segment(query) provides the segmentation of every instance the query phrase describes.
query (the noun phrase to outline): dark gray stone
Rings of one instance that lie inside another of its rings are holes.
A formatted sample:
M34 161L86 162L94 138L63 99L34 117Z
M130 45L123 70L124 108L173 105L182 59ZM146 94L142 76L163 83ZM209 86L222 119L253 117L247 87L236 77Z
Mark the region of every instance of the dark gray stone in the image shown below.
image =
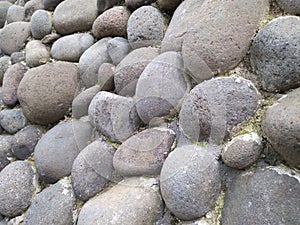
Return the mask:
M96 141L87 146L77 157L74 161L71 174L72 184L75 193L78 198L84 201L88 200L103 189L105 185L112 177L113 169L113 157L115 150L112 146L101 140L96 140Z
M127 40L127 39L120 37L115 37L108 41L107 45L108 53L114 65L118 65L126 56L131 50L131 47Z
M29 42L28 42L26 46L26 64L30 67L36 67L44 64L50 61L50 52L48 48L39 40L33 40Z
M219 162L218 164L216 153L221 151L220 147L212 146L206 146L202 147L195 145L187 145L176 149L170 153L163 166L160 177L160 185L162 196L168 209L177 217L183 220L192 220L204 216L207 212L213 208L221 189L221 177L219 173Z
M157 0L125 0L125 3L127 7L131 9L135 9L145 5L150 5L150 4L155 2Z
M64 0L41 0L43 5L44 9L48 10L52 10L51 11L55 9L57 5L58 5Z
M80 212L77 225L113 224L116 225L122 225L126 224L135 225L154 225L162 211L162 201L159 193L158 182L155 178L143 178L137 177L124 180L104 193L97 196L85 203Z
M0 1L0 28L1 28L5 25L7 14L7 12L10 6L12 6L12 3L11 3L7 1Z
M263 89L267 91L274 92L278 91L281 92L300 86L300 63L298 59L300 58L300 18L296 16L284 16L273 20L260 30L253 42L251 49L251 62L254 72L260 76ZM287 29L288 26L291 29Z
M183 102L179 116L180 120L180 126L184 135L192 141L207 141L219 144L228 136L230 130L238 124L249 119L254 114L258 107L260 98L261 97L257 90L251 81L241 78L225 77L221 77L207 81L195 86Z
M179 5L182 1L183 0L158 0L157 2L158 6L164 10L170 11L174 11Z
M13 140L13 136L11 135L0 135L0 171L6 166L10 163L9 157L10 159L12 156L12 151L11 151Z
M10 57L8 56L2 56L0 59L0 84L2 85L4 75L10 64Z
M33 125L29 125L24 128L15 134L13 138L12 147L12 151L14 155L15 156L19 159L23 160L29 157L34 151L34 149L37 143L42 136L42 131L38 127Z
M0 213L5 216L10 217L14 217L20 215L23 211L27 209L31 203L31 201L36 190L34 186L35 179L33 170L31 164L27 162L21 161L16 161L11 163L3 169L0 173L0 194L1 192L0 199Z
M23 52L13 52L10 57L10 60L12 65L20 62L25 61L25 53Z
M98 74L98 85L99 85L101 90L104 91L111 91L115 90L114 80L115 70L116 69L114 65L110 63L104 63L99 67Z
M97 6L99 14L103 13L103 12L112 7L121 3L122 2L124 2L124 0L97 0Z
M6 16L7 23L9 23L23 21L25 20L25 8L21 6L16 5L12 5L11 8L10 6L7 12L7 18Z
M299 141L300 123L299 117L300 113L300 103L299 99L300 93L300 87L291 92L286 96L279 100L279 104L275 104L268 109L262 122L262 129L264 134L270 142L272 146L290 165L300 169L300 143Z
M34 12L31 18L30 25L31 32L33 37L36 39L41 39L48 34L50 34L52 29L52 19L50 13L45 10L38 10Z
M24 112L20 109L7 109L0 111L0 123L2 128L6 131L11 134L13 134L25 127L27 120L23 113Z
M63 177L70 175L73 163L75 159L82 149L83 149L90 143L92 134L92 128L89 122L84 122L77 120L73 120L75 121L70 121L61 123L57 125L48 131L39 141L35 148L34 153L35 164L39 175L41 179L47 183L53 183L57 181Z
M300 174L292 175L294 172L284 168L278 167L270 167L268 168L259 169L253 172L246 172L241 175L237 176L226 192L225 202L222 214L222 225L250 225L273 224L283 225L294 224L300 224L300 219L299 215L300 207Z
M165 159L170 151L172 147L175 140L175 134L172 130L160 128L152 128L143 131L133 136L128 139L120 146L118 148L114 156L113 161L114 168L123 176L132 176L155 175L159 175Z
M280 7L285 11L289 13L299 15L300 13L300 2L297 0L276 0Z
M73 216L73 212L76 207L76 200L71 186L69 181L67 179L59 181L55 184L48 187L38 194L27 211L25 215L23 225L44 225L46 224L51 225L68 225L75 224L75 219Z

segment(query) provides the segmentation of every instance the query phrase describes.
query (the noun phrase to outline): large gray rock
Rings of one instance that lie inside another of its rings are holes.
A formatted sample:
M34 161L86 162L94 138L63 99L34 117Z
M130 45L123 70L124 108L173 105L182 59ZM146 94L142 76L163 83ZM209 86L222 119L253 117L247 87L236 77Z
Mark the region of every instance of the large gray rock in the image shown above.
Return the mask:
M0 34L0 47L3 52L8 55L10 55L14 52L20 51L24 46L27 39L30 35L30 23L24 22L15 22L7 25L3 28Z
M120 3L124 1L125 0L97 0L97 6L99 14L103 13L103 12L112 7L119 4Z
M269 108L266 112L265 116L262 123L262 128L263 132L270 142L272 146L287 162L289 164L299 169L300 167L300 145L299 141L300 123L299 117L300 113L300 103L299 99L300 93L300 87L290 93L286 96L279 100L279 104L275 104Z
M31 32L33 37L36 39L41 39L48 34L50 34L52 29L52 19L50 13L45 10L38 10L34 12L31 18L30 25Z
M106 192L91 199L86 203L85 203L80 212L77 225L99 225L103 224L110 225L154 225L162 210L162 201L160 195L157 181L153 178L137 178L128 179L121 182Z
M2 85L3 80L4 76L4 75L6 71L9 67L10 63L10 57L8 56L2 56L0 59L0 84Z
M55 184L48 187L38 194L27 211L24 218L23 225L31 225L33 224L38 225L46 225L44 224L53 225L70 225L75 223L75 219L73 214L76 206L76 199L69 181L66 179L60 181Z
M2 169L10 163L9 157L10 158L12 157L12 153L11 148L12 148L13 136L11 135L0 135L0 173Z
M44 125L56 122L62 118L63 118L66 113L71 106L76 90L78 83L78 67L72 63L66 62L54 62L28 70L20 83L18 90L18 98L25 115L28 119L35 123Z
M93 36L87 33L84 33L80 34L76 34L68 35L58 39L59 40L55 41L51 48L51 53L52 57L58 60L75 62L79 62L78 61L80 57L89 47L93 45L94 41L94 40Z
M40 42L42 41L37 40L33 40L29 42L28 42L26 46L26 56L25 61L26 59L26 64L30 67L36 67L42 65L46 63L50 60L50 52L45 45Z
M172 130L168 129L158 128L152 128L143 131L131 137L124 142L117 150L114 156L113 163L114 167L121 175L126 176L159 175L163 164L174 143L175 139L175 134Z
M116 69L115 75L114 76L114 80L116 91L119 95L126 96L134 96L136 90L136 86L139 78L142 73L146 67L153 59L159 55L159 49L150 47L146 48L140 48L133 51L128 54L119 64Z
M12 6L12 3L11 3L7 1L0 1L0 28L1 28L5 25L7 14L7 12L10 6Z
M56 8L57 4L58 6L59 4L60 3L64 0L41 0L43 5L44 9L48 10L52 10L51 11Z
M220 151L219 147L213 146L206 146L202 147L195 145L187 145L182 147L177 148L172 152L170 154L163 165L160 177L160 186L162 195L167 207L174 215L183 220L192 220L204 216L214 205L221 189L221 177L219 173L219 165L216 154Z
M231 129L238 124L249 119L254 114L258 107L260 98L260 95L254 85L248 80L241 78L225 77L221 77L207 81L195 86L183 102L179 116L180 120L180 126L184 135L192 141L207 141L219 144L227 137Z
M97 42L85 51L80 58L79 63L81 85L87 88L90 87L94 86L97 82L97 74L100 66L104 63L110 63L111 61L107 51L107 42L112 38L103 38Z
M92 128L89 122L84 122L77 120L73 120L75 121L70 121L61 123L57 125L48 131L39 141L35 148L34 153L35 164L39 175L42 180L48 183L53 183L57 181L63 177L69 175L71 172L72 166L75 159L82 149L83 149L90 143L92 134Z
M9 23L23 21L25 20L25 8L21 6L16 5L12 5L11 8L10 6L7 12L7 18L6 16L7 23Z
M25 127L27 120L23 113L22 109L5 109L1 111L0 112L0 124L2 128L6 131L11 134L13 134Z
M126 56L131 50L131 47L127 40L127 39L120 37L115 37L108 41L107 45L108 51L108 53L114 65L118 65Z
M300 2L297 0L276 0L280 7L285 11L292 14L296 14L299 15L300 13Z
M130 44L134 49L137 48L143 47L160 45L161 41L163 38L165 27L165 20L161 12L157 9L151 6L143 6L134 11L129 18L127 28L127 32L128 40Z
M279 224L283 225L294 224L300 224L300 219L299 215L300 207L300 175L293 172L285 168L279 167L269 167L267 168L259 169L253 172L246 172L236 177L226 192L225 202L222 214L222 225L250 225L273 224Z
M31 201L36 190L34 185L35 181L34 173L31 164L27 162L21 161L15 161L4 168L0 173L0 213L8 217L14 217L20 215L23 211L27 209L31 203Z
M260 30L253 42L251 49L251 62L254 72L260 76L263 89L271 92L280 91L285 91L300 86L300 64L298 59L300 56L300 18L296 16L285 16L273 20ZM291 29L286 29L288 27Z
M183 62L180 53L174 52L167 52L158 56L149 63L141 75L137 83L136 90L136 95L137 103L136 105L139 116L147 125L154 118L172 115L180 110L182 100L189 90L188 79L183 68Z
M114 142L122 142L134 134L134 133L138 128L140 124L140 119L138 116L135 105L135 101L131 98L123 97L109 92L101 91L94 97L90 104L89 109L89 116L90 120L94 125L99 133L104 135Z
M78 198L84 201L89 199L102 190L108 181L112 178L113 169L113 157L115 150L112 146L101 140L96 140L96 141L87 146L77 157L74 161L71 174L72 184L75 193Z
M97 4L97 0L65 0L60 3L55 9L53 16L53 25L55 29L58 33L64 34L68 34L78 32L90 30L94 21L98 15Z

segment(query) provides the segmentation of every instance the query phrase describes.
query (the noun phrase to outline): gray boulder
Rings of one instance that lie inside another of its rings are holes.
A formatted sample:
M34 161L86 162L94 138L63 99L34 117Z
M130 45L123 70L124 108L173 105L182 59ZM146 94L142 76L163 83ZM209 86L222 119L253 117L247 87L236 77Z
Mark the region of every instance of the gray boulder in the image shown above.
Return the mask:
M98 74L98 85L99 85L101 90L104 91L111 91L115 90L114 79L115 69L116 69L114 65L110 63L104 63L99 67Z
M99 14L103 13L103 12L112 7L119 4L120 3L124 1L125 0L97 0L97 6Z
M251 49L251 61L252 67L255 73L258 74L261 80L262 86L266 91L275 92L277 91L282 92L300 86L300 64L298 59L300 56L300 18L296 16L284 16L273 20L267 24L264 28L259 31L253 42ZM286 30L287 26L291 29Z
M48 34L50 34L52 29L52 19L50 13L45 10L38 10L34 12L31 18L30 25L31 32L33 37L36 39L41 39Z
M298 15L300 14L300 2L296 0L287 0L289 1L283 0L276 0L276 1L283 10L288 13Z
M10 6L12 6L12 3L11 3L7 1L0 1L0 28L1 28L5 25L7 14L7 12Z
M26 64L30 67L37 67L46 63L50 60L50 53L46 46L43 44L38 40L33 40L29 42L28 42L26 46Z
M6 71L9 67L10 63L10 57L8 56L2 56L0 59L0 84L2 85L3 80L4 76L4 75Z
M213 208L221 189L221 177L219 173L219 162L218 164L216 153L220 151L219 147L213 146L208 146L202 147L195 145L187 145L175 149L174 151L170 153L163 166L160 177L160 185L162 196L168 209L178 218L184 220L192 220L203 216Z
M114 65L118 65L125 57L131 50L131 47L127 40L127 39L120 37L115 37L108 41L107 45L108 51L108 53Z
M9 158L13 157L11 149L12 148L13 136L11 135L0 135L0 171L7 166L10 162Z
M23 21L25 20L25 8L21 6L16 5L12 5L12 6L8 8L6 19L8 24L9 23Z
M23 113L22 109L6 109L1 111L0 112L0 124L2 128L6 131L11 134L13 134L25 127L27 120Z
M51 11L55 9L57 5L58 5L64 0L41 0L43 5L44 9L48 10L52 10Z

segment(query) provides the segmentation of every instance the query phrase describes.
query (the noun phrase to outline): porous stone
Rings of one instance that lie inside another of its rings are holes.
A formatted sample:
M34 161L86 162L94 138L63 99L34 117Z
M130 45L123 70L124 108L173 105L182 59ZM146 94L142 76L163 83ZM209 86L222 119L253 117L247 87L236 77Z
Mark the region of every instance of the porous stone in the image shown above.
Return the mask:
M90 144L78 155L73 164L71 175L73 189L77 197L82 200L85 201L91 198L97 193L102 190L106 183L112 178L113 169L113 156L115 152L115 149L104 141L97 140Z
M35 11L44 9L43 6L42 1L40 0L30 0L29 2L28 0L24 6L25 10L25 21L31 21L31 18Z
M113 91L115 88L114 81L115 67L113 64L109 63L104 63L99 67L98 74L98 85L99 85L101 90L104 91Z
M25 19L25 8L21 6L15 5L13 5L8 8L6 19L8 24L9 23L21 21L24 21Z
M0 171L7 166L10 162L9 158L13 157L11 149L12 148L13 136L11 135L0 135Z
M25 61L25 53L23 52L13 52L10 57L10 60L12 65L20 62Z
M115 75L114 76L114 80L116 91L119 95L126 96L134 96L136 91L136 86L139 78L142 73L146 67L153 59L159 55L159 51L157 48L149 47L145 47L134 50L125 57L119 64L116 69Z
M115 37L108 41L107 45L108 53L114 65L118 65L125 57L131 50L131 47L127 40L127 39L120 37Z
M299 141L300 123L299 117L300 113L300 103L299 99L300 93L300 87L291 92L286 96L279 100L279 102L270 107L266 112L265 116L262 122L262 129L264 134L270 142L272 146L287 162L289 164L299 169L300 167L300 145Z
M172 130L160 128L152 128L141 132L131 137L124 142L120 146L117 150L114 156L113 161L114 168L123 176L134 176L155 175L159 175L163 164L168 154L171 150L173 144L175 140L175 134Z
M39 40L33 40L29 42L28 42L26 46L26 64L30 67L37 67L46 63L50 60L50 52L44 44Z
M10 55L14 52L20 51L24 46L27 39L30 35L30 23L24 22L15 22L7 25L3 28L0 34L0 47L3 52L8 55Z
M113 7L114 6L119 4L125 0L97 0L97 6L99 14L100 14L107 10L108 9Z
M238 225L242 224L247 225L274 224L299 224L300 222L299 214L300 206L300 183L299 185L300 178L299 174L282 167L269 167L267 168L258 169L252 172L246 172L236 177L226 192L225 202L222 213L222 224L227 225Z
M84 122L77 120L73 120L75 121L70 121L61 123L57 125L44 134L37 144L34 151L34 156L36 168L39 175L42 180L47 183L54 183L63 177L70 175L73 163L75 159L82 149L83 149L90 143L92 134L92 128L89 122Z
M258 74L261 80L262 86L266 91L275 92L277 91L282 92L300 86L300 64L298 59L300 56L300 18L296 16L284 16L273 20L267 24L264 28L259 31L253 42L251 49L251 61L252 67L255 73ZM288 26L291 29L287 29Z
M42 0L42 2L44 9L49 10L53 10L57 7L56 6L60 4L63 0Z
M53 25L55 29L58 33L64 34L68 34L72 33L85 31L90 30L94 21L98 15L97 4L97 0L65 0L60 3L55 9L53 16Z
M164 10L170 11L174 11L179 5L182 1L183 0L158 0L157 2L158 6Z
M7 109L0 111L0 123L2 128L6 131L11 134L13 134L25 127L27 120L23 113L24 112L20 109Z
M118 6L107 10L100 15L94 22L92 28L93 35L97 38L109 37L113 37L118 36L122 37L126 36L127 24L130 14L130 12L126 7L122 6Z
M78 62L80 57L89 47L93 45L94 41L94 40L93 36L87 33L84 33L80 34L74 34L65 36L60 38L52 44L51 53L52 57L58 60L69 61L74 62Z
M77 225L111 224L118 225L130 224L133 225L154 225L162 211L162 202L159 191L157 180L153 178L139 178L138 177L124 180L106 192L91 199L86 203L85 203L80 212Z
M287 0L289 1L283 0L276 0L280 7L285 11L292 14L299 15L300 13L300 2L296 0Z
M0 203L1 201L0 208L0 213L8 217L14 217L20 215L23 211L27 209L31 203L32 198L35 192L34 181L34 173L31 164L27 162L21 161L16 161L11 163L3 169L0 173Z
M55 63L50 63L28 70L20 83L18 90L18 98L25 115L29 120L35 123L44 125L56 122L62 118L63 118L66 113L71 106L78 83L78 67L72 63L66 62L53 62Z
M30 25L31 32L33 37L36 39L41 39L45 36L51 33L52 27L52 19L50 13L45 10L38 10L34 12L31 18Z
M127 7L131 9L135 9L145 5L150 5L150 4L155 2L157 0L125 0L125 3Z
M0 1L0 28L1 28L5 25L7 14L7 12L10 6L12 6L12 3L11 3L7 1Z
M120 96L109 92L101 91L95 96L90 104L89 109L89 116L90 120L96 128L99 133L104 135L110 139L111 141L120 143L124 141L128 138L133 135L138 128L140 124L140 120L137 113L135 105L135 101L131 98Z
M221 189L221 177L219 173L219 164L217 160L216 152L220 152L219 147L213 146L207 146L203 147L195 145L187 145L175 149L174 151L169 154L162 168L160 179L160 185L162 196L168 209L178 218L184 220L192 220L204 216L207 212L213 208Z
M174 52L167 52L158 56L149 63L141 75L137 83L135 97L137 100L136 106L138 114L144 123L148 124L155 118L171 115L171 117L175 113L180 110L181 104L183 99L189 90L188 79L183 68L183 62L180 53Z
M10 107L11 107L15 106L18 100L17 95L17 91L19 84L27 70L25 66L20 63L18 63L13 65L8 69L4 75L1 93L1 98L4 104Z
M228 135L231 129L238 124L249 119L257 110L261 96L251 81L242 78L224 77L217 78L205 81L193 88L192 90L183 102L179 116L180 120L179 122L183 133L190 141L208 141L212 143L220 144Z
M0 59L0 85L2 85L4 75L10 64L10 57L8 56L2 56Z
M133 12L129 18L127 26L127 32L128 40L133 49L143 47L160 45L164 35L165 25L165 20L162 14L159 10L154 7L150 6L142 6Z

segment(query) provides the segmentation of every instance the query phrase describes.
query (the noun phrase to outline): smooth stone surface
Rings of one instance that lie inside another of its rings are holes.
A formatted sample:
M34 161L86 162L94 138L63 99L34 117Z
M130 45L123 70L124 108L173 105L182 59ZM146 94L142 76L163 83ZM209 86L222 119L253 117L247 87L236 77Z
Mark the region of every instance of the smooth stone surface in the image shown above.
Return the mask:
M10 163L9 157L10 158L12 157L12 153L11 148L12 148L13 136L11 135L0 135L0 173L2 169Z
M31 121L35 123L44 125L56 122L64 117L66 113L71 106L78 83L78 67L72 63L66 62L53 62L55 63L50 63L28 70L21 82L18 89L18 99L26 117Z
M257 110L261 96L251 81L241 78L225 77L221 77L207 81L195 86L183 102L179 115L182 132L190 141L208 141L212 143L220 144L228 135L231 129L238 124L249 119Z
M108 41L107 45L108 53L114 65L118 65L128 54L131 50L131 47L127 40L127 39L120 37L115 37Z
M75 224L75 219L73 216L74 210L76 207L76 199L69 181L64 179L46 188L39 193L30 206L25 215L23 225L43 225L47 224L56 225L60 225Z
M14 52L20 51L24 46L27 39L30 35L30 23L24 22L15 22L7 25L3 28L0 34L0 47L3 52L8 55L10 55Z
M6 131L11 134L13 134L25 127L27 120L23 113L22 109L6 109L0 111L0 124L2 128Z
M34 151L34 156L36 168L39 175L42 180L47 183L54 183L63 177L68 176L71 172L72 166L75 159L82 149L83 149L90 143L92 134L92 128L89 122L84 122L77 120L72 121L64 122L57 125L44 134L37 144Z
M12 3L11 3L7 1L0 1L0 28L1 28L5 25L7 14L7 12L10 6L12 6Z
M292 88L299 87L300 85L300 64L298 59L300 58L300 18L295 16L284 16L273 20L267 24L264 28L259 31L253 42L251 49L251 62L253 70L260 77L263 89L272 92L278 92L286 91Z
M46 63L50 60L50 53L46 46L43 44L38 40L33 40L29 42L28 42L26 46L26 56L25 61L26 59L26 64L30 67L37 67Z
M35 192L34 182L34 173L31 164L27 162L21 161L16 161L11 163L3 169L0 173L0 203L1 201L0 208L0 213L8 217L14 217L20 215L23 211L27 209L31 203L31 201Z
M16 5L12 5L12 6L8 8L6 19L8 24L9 23L23 21L25 20L25 8L21 6Z
M74 161L71 174L72 184L75 193L78 198L84 201L86 201L102 190L108 181L112 178L112 174L114 170L113 165L113 156L115 152L115 149L104 141L97 140L85 147L80 153Z
M110 8L111 8L116 5L117 5L125 0L97 0L97 6L99 14L103 13L105 11Z
M279 102L270 107L266 112L265 116L262 122L262 129L264 134L270 142L272 146L287 162L289 164L299 169L300 167L300 145L299 141L300 123L299 117L300 113L300 103L299 99L300 93L300 87L291 92L286 96L279 100Z
M158 0L157 2L158 6L164 10L170 11L174 11L179 5L182 1L183 0Z
M8 56L2 56L0 59L0 84L2 85L3 80L4 76L4 75L6 71L9 67L10 63L10 57Z
M115 75L114 76L114 80L116 91L119 95L126 96L134 96L136 91L136 87L138 80L148 64L156 57L160 54L158 48L146 47L134 50L127 55L119 64L116 69Z
M127 26L127 32L128 40L130 44L134 49L142 47L153 46L159 45L164 35L165 24L165 20L162 14L159 10L154 7L150 6L142 6L133 12L129 18Z
M300 222L299 212L300 208L300 177L298 173L296 175L292 175L293 172L288 169L280 167L267 167L269 168L258 169L253 172L246 172L236 177L226 192L225 202L222 214L222 225L250 225L273 224L299 224Z
M27 69L23 64L19 63L13 65L8 69L4 75L1 93L1 98L3 102L6 106L12 107L16 105L18 100L17 95L17 90L18 86L24 75L27 70Z
M61 34L68 34L72 33L85 31L90 30L94 21L98 15L97 4L97 0L64 0L55 8L53 16L53 25L56 31Z
M101 90L104 91L113 91L115 88L114 81L115 69L116 69L114 65L110 63L104 63L99 67L98 74L98 85L99 85Z
M13 52L10 57L10 60L12 65L17 63L25 61L25 53L23 52Z
M170 151L173 144L175 140L175 134L172 130L168 129L158 128L152 128L143 131L131 137L119 146L114 156L113 161L114 168L123 176L132 176L155 175L159 175L165 159Z
M137 177L124 180L106 192L91 199L86 203L85 203L80 212L77 225L97 225L104 224L123 225L127 224L134 225L154 225L162 210L162 201L159 192L157 180L153 178L139 178Z
M96 128L99 133L104 135L112 141L120 143L124 141L134 134L134 133L138 128L140 124L140 120L137 113L135 105L135 101L131 98L123 97L109 92L101 91L95 96L90 104L89 109L89 118L92 123Z
M223 152L222 153L222 159L224 163L228 166L239 169L242 169L247 167L253 164L259 157L262 150L262 145L261 138L255 133L249 133L247 134L241 135L234 138L228 143L226 145Z
M57 4L58 6L59 4L60 3L64 0L41 0L43 5L44 9L48 10L52 10L51 11L56 8Z
M74 62L78 62L80 57L89 47L93 45L94 41L94 40L93 36L87 33L82 33L84 34L75 34L64 36L60 38L55 42L54 43L51 48L51 54L53 58L58 60Z
M34 12L31 18L30 25L31 32L33 37L36 39L41 39L48 34L50 34L52 29L52 19L50 13L45 10L38 10Z
M216 152L220 151L219 147L213 146L207 146L203 147L195 145L188 145L177 148L172 152L170 154L163 165L160 177L160 185L162 196L167 207L177 218L184 220L192 220L204 216L214 205L221 189L221 178L219 172L219 164L217 160Z
M41 0L29 0L31 1L27 1L24 6L25 10L25 21L31 21L31 18L35 11L40 10L44 9L43 8L43 5Z
M153 119L170 115L170 116L179 111L184 97L189 91L188 79L183 68L183 62L180 53L174 52L167 52L158 56L150 62L142 73L137 83L135 97L137 100L136 108L140 117L144 123L149 124Z
M292 14L299 15L300 13L300 2L297 0L276 0L276 1L279 5L284 11Z

